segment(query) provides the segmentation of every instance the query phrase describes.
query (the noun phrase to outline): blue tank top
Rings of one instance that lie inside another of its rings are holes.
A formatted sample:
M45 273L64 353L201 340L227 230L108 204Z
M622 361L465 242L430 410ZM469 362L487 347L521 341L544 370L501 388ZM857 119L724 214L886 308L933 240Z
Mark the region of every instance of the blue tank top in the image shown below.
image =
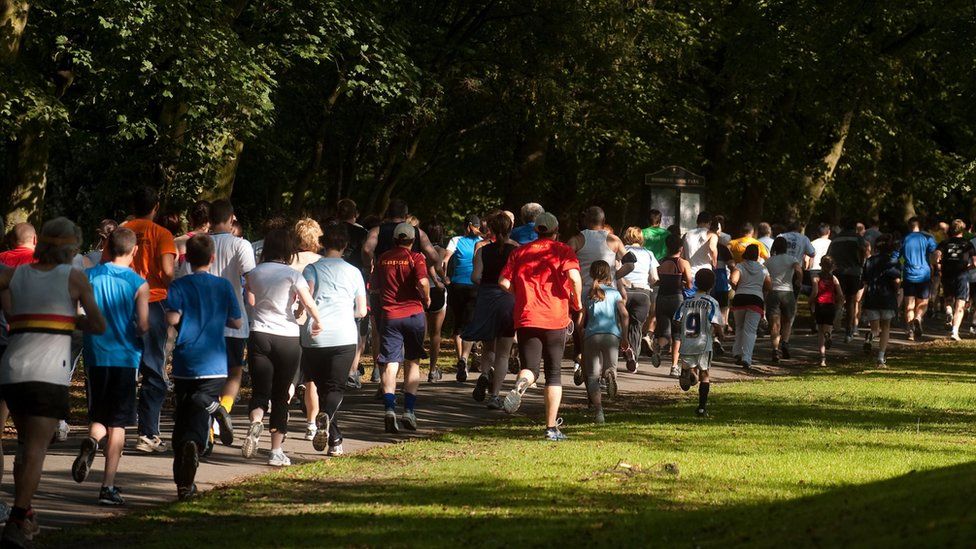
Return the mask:
M586 302L587 312L587 320L585 332L586 337L598 334L609 334L621 337L620 329L617 317L617 305L621 299L621 295L615 288L608 286L601 286L605 293L605 298L601 301L597 301L590 299Z
M473 264L476 245L483 239L478 236L456 236L449 241L448 249L454 249L451 259L453 270L451 276L451 280L452 284L466 285L473 285L472 277L473 271Z

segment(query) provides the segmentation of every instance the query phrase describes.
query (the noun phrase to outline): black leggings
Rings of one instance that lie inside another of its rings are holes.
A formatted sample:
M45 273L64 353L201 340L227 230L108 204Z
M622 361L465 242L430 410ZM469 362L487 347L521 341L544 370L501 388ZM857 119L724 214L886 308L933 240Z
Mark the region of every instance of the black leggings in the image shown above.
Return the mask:
M326 413L330 419L329 443L332 447L341 443L343 439L338 424L336 415L342 401L348 376L353 364L357 348L356 344L321 348L304 347L302 354L302 369L307 380L315 383L322 412Z
M540 361L544 364L545 386L561 386L561 361L564 355L566 340L566 329L519 328L517 331L518 345L522 368L530 370L537 379L540 371Z
M272 432L288 433L288 415L292 384L300 364L302 350L298 337L281 336L258 332L251 332L249 342L249 369L252 385L252 394L248 408L250 412L261 407L267 414L270 400L271 408L269 424Z
M172 444L174 455L173 467L174 479L178 486L189 486L194 480L181 478L183 467L183 447L186 442L195 442L199 454L203 452L208 440L210 424L210 414L206 408L218 399L227 377L218 378L190 379L174 378L175 399L174 422L172 437Z
M641 340L643 336L644 325L647 319L650 308L650 291L638 288L633 288L628 291L626 306L630 318L627 337L631 348L637 353L640 349Z

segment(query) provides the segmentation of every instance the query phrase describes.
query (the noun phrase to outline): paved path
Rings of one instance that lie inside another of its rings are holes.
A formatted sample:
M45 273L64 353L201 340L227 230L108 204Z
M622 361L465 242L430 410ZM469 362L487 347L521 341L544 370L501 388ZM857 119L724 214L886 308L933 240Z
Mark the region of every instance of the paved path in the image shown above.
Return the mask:
M53 445L45 464L45 472L34 506L38 511L43 529L61 528L176 499L172 480L172 453L148 455L133 451L134 437L130 433L117 481L129 503L123 510L97 506L97 492L101 482L103 461L100 455L95 462L95 469L87 482L81 486L70 479L70 467L85 429L81 426L74 426L68 441ZM361 390L348 393L339 415L346 438L343 446L347 453L430 435L454 428L480 425L506 416L503 412L489 411L470 397L474 376L465 384L455 383L452 375L437 385L422 384L418 404L418 413L421 430L415 434L389 435L383 432L382 406L372 398L377 384L367 382ZM246 409L239 405L235 410L238 439L233 447L217 446L213 455L201 464L197 477L198 486L203 490L271 470L267 464L269 436L266 429L258 458L246 460L240 456L240 438L244 433ZM757 367L750 371L745 371L722 359L717 360L712 379L719 382L787 374L817 361L816 339L804 328L793 342L793 359L776 367L768 366L770 347L769 338L761 338L757 344ZM642 369L634 375L621 370L619 385L622 392L639 392L675 390L677 381L668 377L667 367L651 368L647 359L642 359ZM303 419L292 414L291 428L296 437L286 440L285 448L294 463L326 458L312 449L311 443L298 438L304 431ZM567 389L563 400L568 404L585 404L585 392L571 383L571 363L564 362L563 379ZM847 346L835 336L836 344L830 355L835 362L851 356L861 356L862 338ZM540 417L542 403L541 390L530 390L520 413ZM11 501L12 478L9 472L5 477L2 491L4 500ZM7 472L11 467L13 444L6 440ZM900 335L892 342L894 351L910 344ZM565 431L571 435L573 426L567 425Z

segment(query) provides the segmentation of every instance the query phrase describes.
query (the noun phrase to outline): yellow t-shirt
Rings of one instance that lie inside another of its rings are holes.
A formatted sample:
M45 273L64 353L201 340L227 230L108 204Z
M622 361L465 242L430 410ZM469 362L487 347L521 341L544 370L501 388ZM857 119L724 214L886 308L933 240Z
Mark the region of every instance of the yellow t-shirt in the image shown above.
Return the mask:
M759 256L761 260L769 259L769 253L764 244L760 241L752 237L743 237L738 239L734 240L729 243L729 248L736 263L739 263L743 261L743 255L746 249L749 245L756 244L759 248Z

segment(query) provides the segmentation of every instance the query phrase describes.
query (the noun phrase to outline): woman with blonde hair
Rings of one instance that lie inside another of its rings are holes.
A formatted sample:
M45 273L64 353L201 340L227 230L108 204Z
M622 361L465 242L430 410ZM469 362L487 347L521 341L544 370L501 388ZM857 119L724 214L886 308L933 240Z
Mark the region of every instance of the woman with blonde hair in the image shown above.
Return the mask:
M306 217L298 220L295 224L293 230L297 243L298 252L294 256L290 266L302 274L305 268L323 258L320 254L321 248L320 239L323 235L323 231L319 223L314 219ZM307 380L299 385L304 372L298 370L296 378L296 384L303 393L300 398L303 402L306 424L305 440L313 440L317 431L315 419L319 412L319 400L316 387L313 381ZM307 316L303 311L298 320L299 325L303 326L307 320Z
M652 306L651 297L651 289L658 279L657 268L659 264L657 259L651 251L644 248L644 238L642 229L635 226L626 228L622 240L627 252L633 254L636 259L633 270L621 279L621 283L626 289L627 295L626 304L630 320L627 334L623 334L630 345L624 352L628 372L636 372L638 367L637 355L644 333L645 326Z

